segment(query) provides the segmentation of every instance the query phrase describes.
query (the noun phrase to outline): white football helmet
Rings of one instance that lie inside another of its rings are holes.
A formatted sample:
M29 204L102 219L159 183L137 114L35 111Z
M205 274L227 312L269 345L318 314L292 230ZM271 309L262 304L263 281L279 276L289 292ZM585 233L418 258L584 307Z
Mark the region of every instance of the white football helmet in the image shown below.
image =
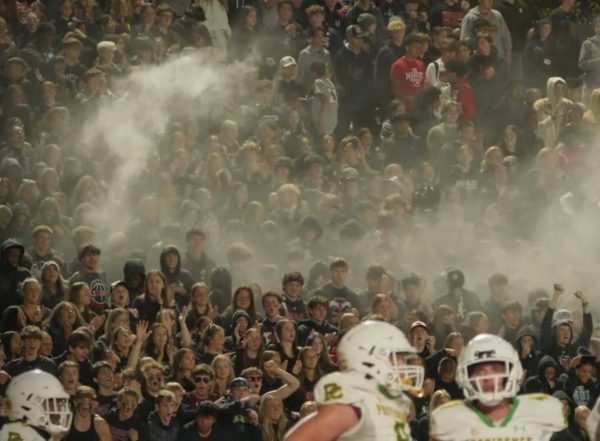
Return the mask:
M466 398L470 400L476 400L485 405L493 406L500 403L504 399L516 396L519 389L519 383L523 376L523 371L518 354L511 344L497 335L482 334L473 338L463 350L458 361L456 380L457 384L461 387ZM503 372L484 371L474 376L473 371L476 366L485 363L496 363L504 366Z
M403 333L397 328L389 323L378 321L366 321L349 330L342 338L338 347L338 360L343 371L354 371L365 375L367 379L372 379L385 388L389 395L397 397L404 391L412 392L421 390L424 376L424 370L422 366L405 364L404 356L415 353L415 349L410 344Z
M43 430L52 435L68 432L72 421L72 414L69 403L69 396L57 378L50 374L38 369L17 376L11 380L6 391L9 409L8 416L11 421L22 421L29 425Z

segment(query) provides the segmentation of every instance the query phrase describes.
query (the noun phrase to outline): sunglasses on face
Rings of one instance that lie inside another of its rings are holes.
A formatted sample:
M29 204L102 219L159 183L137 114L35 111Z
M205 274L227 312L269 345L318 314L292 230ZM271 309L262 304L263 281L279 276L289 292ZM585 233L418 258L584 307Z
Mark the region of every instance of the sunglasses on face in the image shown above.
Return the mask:
M210 377L198 376L196 377L194 377L194 382L200 382L205 383L207 384L211 382L211 378Z

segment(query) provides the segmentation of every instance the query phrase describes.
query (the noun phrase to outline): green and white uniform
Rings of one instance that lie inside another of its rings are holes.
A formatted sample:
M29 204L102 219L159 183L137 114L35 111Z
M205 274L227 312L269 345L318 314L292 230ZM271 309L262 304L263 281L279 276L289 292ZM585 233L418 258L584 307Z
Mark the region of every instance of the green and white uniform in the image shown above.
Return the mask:
M360 410L360 420L357 425L339 437L339 441L411 441L410 429L406 420L408 408L407 398L402 395L398 398L393 398L386 394L384 389L379 387L371 380L367 380L364 375L353 371L332 373L320 379L314 390L316 402L320 405L341 404L350 405Z
M38 432L31 427L21 422L11 422L4 425L0 431L0 441L47 441L46 438L42 437Z
M493 422L469 401L452 401L434 410L431 415L430 422L430 438L442 441L547 441L554 432L560 431L568 426L562 411L562 403L557 399L545 394L530 394L514 397L508 415L501 421Z

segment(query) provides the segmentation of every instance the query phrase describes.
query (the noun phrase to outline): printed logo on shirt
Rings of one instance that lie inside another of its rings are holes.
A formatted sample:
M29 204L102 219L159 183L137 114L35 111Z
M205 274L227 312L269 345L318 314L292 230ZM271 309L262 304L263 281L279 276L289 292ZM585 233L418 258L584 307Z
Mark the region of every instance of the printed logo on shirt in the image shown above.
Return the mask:
M559 364L565 368L565 369L569 369L569 365L571 360L571 357L570 356L566 354L561 354L563 355L559 355L558 360Z
M90 287L92 294L92 307L94 311L103 310L106 304L106 300L108 291L108 287L105 282L101 279L94 279L90 285Z
M324 398L325 401L328 401L336 399L340 399L342 396L342 388L336 383L329 383L324 386L325 397Z
M421 87L422 84L424 79L424 73L413 67L411 70L406 72L405 75L405 79L414 85L414 87Z
M578 405L589 405L591 401L591 396L590 391L583 386L579 385L574 389L572 397L573 397L573 401Z
M474 179L458 179L455 184L456 188L463 189L467 191L473 191L477 190L478 186L478 180Z

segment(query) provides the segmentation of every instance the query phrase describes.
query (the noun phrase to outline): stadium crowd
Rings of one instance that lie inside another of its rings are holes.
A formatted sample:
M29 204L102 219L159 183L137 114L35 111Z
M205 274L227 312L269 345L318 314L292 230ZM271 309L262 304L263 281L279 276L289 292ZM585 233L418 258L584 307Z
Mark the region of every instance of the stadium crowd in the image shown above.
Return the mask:
M408 361L426 367L425 387L414 393L411 427L414 440L426 441L429 410L463 394L455 382L457 355L474 335L490 332L501 336L517 348L525 371L522 391L550 393L562 400L569 427L552 440L587 440L584 423L600 392L595 376L600 363L600 332L592 320L596 250L589 267L574 267L545 240L558 230L581 240L572 222L579 216L598 220L597 189L588 179L597 169L596 137L600 126L600 17L593 18L593 5L563 0L544 11L532 1L512 0L234 0L163 0L148 4L141 0L1 0L0 5L0 231L1 389L16 375L37 368L56 375L72 399L74 418L67 440L194 440L281 441L291 424L316 409L312 390L321 376L338 369L336 344L345 332L365 318L389 321L403 330L418 352ZM171 62L183 53L201 53L213 70L238 62L253 69L242 100L226 110L202 118L187 108L170 114L132 180L123 188L120 209L100 215L119 164L118 155L98 145L82 149L82 130L108 104L124 97L123 79ZM599 243L592 231L583 240L592 248Z

